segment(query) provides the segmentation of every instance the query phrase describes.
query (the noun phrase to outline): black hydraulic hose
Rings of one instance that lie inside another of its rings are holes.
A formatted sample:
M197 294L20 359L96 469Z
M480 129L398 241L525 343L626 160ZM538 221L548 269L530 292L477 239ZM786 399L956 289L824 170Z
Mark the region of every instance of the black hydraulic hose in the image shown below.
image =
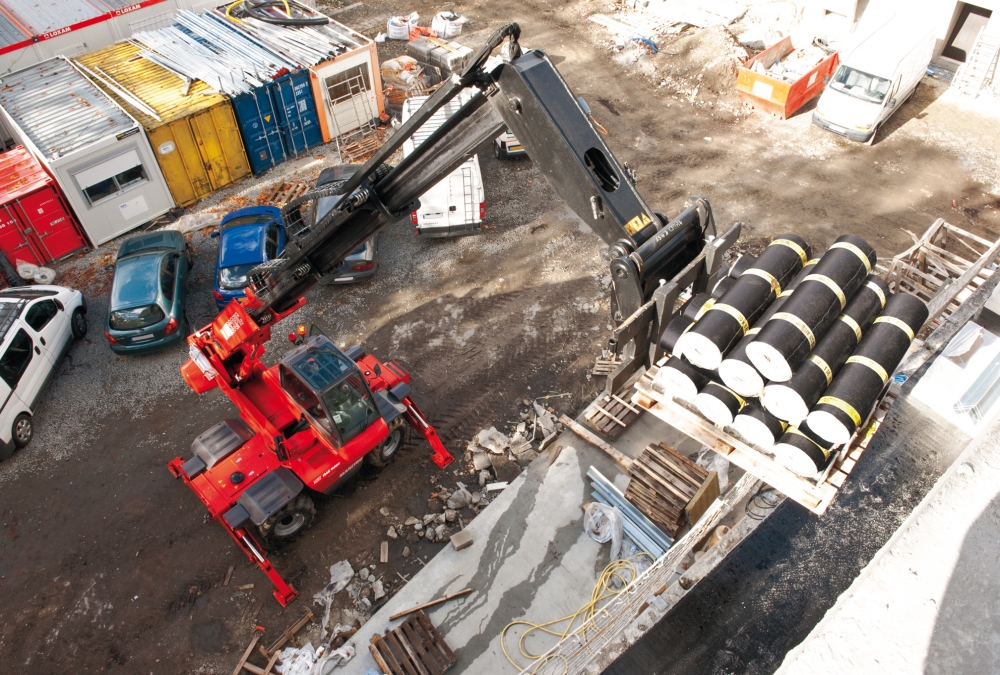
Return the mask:
M325 25L329 24L329 18L322 16L296 18L292 17L282 18L275 17L262 10L268 8L274 8L285 9L287 5L281 0L244 0L240 8L249 16L269 24L292 26L304 26Z
M511 42L509 57L511 61L520 56L521 52L519 44L520 28L516 22L512 22L503 26L490 36L474 57L461 76L463 83L476 78L494 49L502 44L503 40L509 37Z

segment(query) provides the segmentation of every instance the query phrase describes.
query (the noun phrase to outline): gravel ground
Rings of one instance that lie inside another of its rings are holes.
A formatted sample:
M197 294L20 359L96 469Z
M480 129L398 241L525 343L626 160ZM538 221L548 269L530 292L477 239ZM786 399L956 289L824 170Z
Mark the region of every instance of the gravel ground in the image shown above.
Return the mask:
M195 435L236 410L217 392L198 397L187 390L177 372L186 355L182 346L148 357L122 358L111 355L101 334L111 274L104 271L120 240L60 266L58 282L81 287L91 303L91 333L71 350L36 415L36 438L0 468L2 535L0 539L0 656L9 672L229 673L257 623L266 627L265 642L296 618L329 579L327 568L339 560L374 565L387 527L427 513L432 492L478 482L462 461L437 472L422 441L409 443L393 466L363 476L320 506L314 528L273 558L303 593L285 612L270 600L265 578L249 566L219 528L201 526L201 505L164 469L168 460L184 453ZM745 110L726 83L733 66L733 41L713 30L696 30L666 40L659 56L634 53L623 59L605 30L583 19L586 14L616 10L609 2L523 0L505 5L460 3L447 7L467 16L466 44L510 19L521 21L524 45L546 49L576 92L588 100L616 155L639 169L639 188L652 207L671 215L694 193L711 198L719 226L745 221L745 246L757 246L783 231L798 231L820 250L845 231L868 236L883 257L899 251L938 216L993 238L1000 232L998 124L943 97L937 83L925 81L872 148L850 144L810 126L809 107L786 123ZM608 336L608 281L602 243L559 200L530 160L499 163L487 152L479 153L487 192L487 226L480 236L430 241L414 236L406 221L380 233L380 270L373 279L353 286L315 288L293 322L317 323L345 347L360 341L381 358L399 358L413 373L415 394L453 453L459 456L478 429L519 422L523 399L554 392L571 394L553 401L560 412L578 411L598 391L585 372ZM311 179L336 156L327 146L295 165L219 192L199 208L225 211L278 179ZM204 230L190 235L197 255L186 308L191 325L205 325L215 314L210 282L217 246ZM391 594L440 543L390 541L390 565L375 565ZM371 36L384 27L386 16L416 10L428 21L437 5L375 1L337 16ZM338 617L348 623L359 615L347 592L337 595ZM272 363L289 345L276 338L264 360ZM402 43L380 44L382 58L399 54ZM245 610L263 599L262 610L251 622ZM221 586L228 566L236 567L230 587Z

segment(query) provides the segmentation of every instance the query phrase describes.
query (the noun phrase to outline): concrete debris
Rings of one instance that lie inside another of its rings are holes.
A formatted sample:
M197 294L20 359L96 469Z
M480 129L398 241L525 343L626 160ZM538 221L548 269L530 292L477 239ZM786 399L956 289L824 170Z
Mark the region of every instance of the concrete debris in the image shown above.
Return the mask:
M406 526L413 526L421 522L420 520L414 517L408 517L404 522L405 527Z
M516 462L522 469L526 467L539 456L539 453L530 448L529 447L526 451L516 456Z
M472 493L472 501L473 505L477 505L481 503L482 495L481 493L477 491Z
M449 535L449 531L446 525L442 524L435 527L435 539L438 541L442 541Z
M523 435L526 431L526 423L522 422L517 425L516 430L517 434L519 434Z
M367 567L363 567L358 573L358 575L363 582L369 580L370 572Z
M462 482L457 480L456 485L458 489L466 490L466 485Z
M428 513L423 518L423 525L426 526L435 520L438 514L434 513Z
M418 532L419 532L424 529L422 528L424 527L422 523L419 522L414 525L413 524L414 529Z
M453 509L447 509L445 512L445 516L446 522L454 522L457 517L457 511Z
M404 558L408 558L411 552L409 547L404 547L403 552L402 550L402 555Z
M491 475L489 471L483 470L479 474L479 486L481 487L485 486L490 479Z
M505 489L510 484L507 482L494 482L496 483L491 483L486 486L486 491L488 492L499 491Z
M444 508L444 504L442 499L436 498L432 498L428 500L427 505L428 511L432 513L439 513L443 512Z
M429 528L424 531L424 536L428 541L433 542L435 541L435 532L433 528Z
M471 495L466 489L459 489L453 493L447 503L447 508L457 510L468 507L471 502Z
M493 459L493 467L497 481L502 481L509 482L515 479L521 472L521 468L514 462L510 460L505 456L498 456Z
M475 452L472 456L473 467L477 471L481 471L490 467L491 467L491 460L488 454L484 452Z
M373 600L376 602L380 600L386 596L383 584L381 580L376 580L372 586L373 596Z
M371 601L367 598L361 598L360 603L364 608L366 610L370 610L372 606L372 605Z
M390 526L386 534L386 536L390 538L391 539L397 539L398 535L396 530L394 526Z
M522 399L522 404L527 407L531 406L531 402L527 399Z
M390 514L389 510L385 507L381 507L380 510L380 514L383 516L388 517Z
M470 546L473 542L472 537L468 530L462 530L450 536L450 540L454 550L458 551Z
M438 524L442 524L446 522L446 517L445 513L440 513L442 514L437 514L434 519L434 522Z
M497 431L495 427L491 427L488 429L480 431L475 440L477 444L495 454L502 454L509 445L509 439L502 433Z

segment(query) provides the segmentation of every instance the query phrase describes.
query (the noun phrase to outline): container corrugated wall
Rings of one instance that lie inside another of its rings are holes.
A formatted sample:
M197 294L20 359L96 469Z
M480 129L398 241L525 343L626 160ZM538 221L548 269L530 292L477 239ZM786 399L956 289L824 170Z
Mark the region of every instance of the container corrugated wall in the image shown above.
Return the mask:
M205 83L197 80L189 82L139 55L140 49L131 43L122 43L77 57L76 61L90 71L90 77L115 100L133 114L145 128L173 198L178 206L186 206L251 174L232 104L227 97L213 93ZM136 99L154 112L158 120L135 105L129 98Z

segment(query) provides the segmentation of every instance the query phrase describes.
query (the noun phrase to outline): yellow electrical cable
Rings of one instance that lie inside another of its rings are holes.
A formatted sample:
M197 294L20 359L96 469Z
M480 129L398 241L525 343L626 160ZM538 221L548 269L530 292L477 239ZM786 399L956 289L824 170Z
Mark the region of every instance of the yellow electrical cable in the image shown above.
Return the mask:
M534 631L541 631L557 637L561 640L571 633L576 620L582 616L584 624L604 608L598 604L619 594L633 581L638 577L639 572L634 563L629 560L619 559L610 562L602 572L592 592L591 599L573 614L541 624L537 624L523 620L514 621L506 625L501 633L501 647L506 658L518 671L523 670L507 651L505 639L507 631L518 625L528 626L518 640L518 647L522 656L537 663L530 673L536 673L541 666L551 658L563 659L568 674L568 663L563 655L554 655L545 657L528 652L524 645L525 638ZM563 631L554 630L549 627L568 621ZM621 587L616 591L610 584L617 579ZM636 554L646 556L651 560L656 560L651 554L644 552Z
M237 22L241 21L236 17L232 16L231 12L232 8L238 4L242 4L243 0L236 0L227 6L226 13L227 18Z

